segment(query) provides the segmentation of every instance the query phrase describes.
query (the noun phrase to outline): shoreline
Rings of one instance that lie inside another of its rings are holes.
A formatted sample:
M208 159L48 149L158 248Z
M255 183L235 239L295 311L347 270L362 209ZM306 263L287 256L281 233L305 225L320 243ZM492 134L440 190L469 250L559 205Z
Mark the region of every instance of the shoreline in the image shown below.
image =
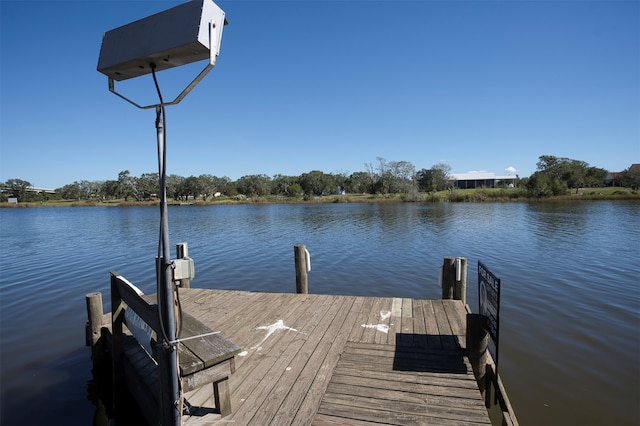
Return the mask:
M355 194L302 197L265 196L259 197L226 197L182 201L176 200L168 201L168 205L175 206L199 206L222 205L251 204L313 204L348 203L403 203L407 202L432 204L449 202L455 203L512 202L555 202L588 201L633 201L640 200L640 192L628 189L614 188L586 188L576 193L540 198L528 198L523 196L518 192L501 189L488 189L456 190L451 193L443 191L437 193L401 194ZM1 202L0 208L72 207L127 207L140 206L159 207L159 200L145 201L127 201L120 199L106 201L80 200L57 200L15 203Z

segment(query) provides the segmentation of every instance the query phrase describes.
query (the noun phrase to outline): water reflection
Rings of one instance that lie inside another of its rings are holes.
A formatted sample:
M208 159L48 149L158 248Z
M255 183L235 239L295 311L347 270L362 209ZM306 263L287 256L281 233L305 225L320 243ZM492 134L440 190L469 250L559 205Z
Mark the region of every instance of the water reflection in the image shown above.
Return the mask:
M424 224L431 231L435 233L446 233L451 225L451 204L439 204L435 205L429 205L418 209L419 215L418 215L420 223Z
M640 252L640 204L636 202L576 202L572 203L518 203L263 205L169 207L171 244L187 241L196 265L195 287L282 292L292 292L295 288L293 245L305 243L313 258L309 280L310 292L393 297L440 298L436 275L444 256L465 256L469 262L468 304L477 311L477 285L474 274L479 259L502 279L501 334L501 370L522 424L640 424L636 404L640 400L638 352L640 345L640 294L637 290ZM37 402L43 417L61 419L58 424L86 424L95 407L82 407L83 421L45 414L73 410L84 401L88 357L81 333L86 317L82 295L97 290L109 295L109 269L116 269L146 292L154 292L159 211L155 208L0 209L0 245L12 257L4 262L0 288L2 307L1 361L2 405L24 411ZM45 399L35 388L45 383L76 391L56 394L55 403ZM63 368L46 360L71 359ZM55 324L56 333L42 333L43 326ZM60 383L62 370L70 375ZM3 425L9 423L3 409Z
M534 234L538 236L543 240L569 239L580 236L586 230L587 216L589 212L586 203L569 203L556 202L552 203L530 203L526 204L529 212L528 217L534 227Z

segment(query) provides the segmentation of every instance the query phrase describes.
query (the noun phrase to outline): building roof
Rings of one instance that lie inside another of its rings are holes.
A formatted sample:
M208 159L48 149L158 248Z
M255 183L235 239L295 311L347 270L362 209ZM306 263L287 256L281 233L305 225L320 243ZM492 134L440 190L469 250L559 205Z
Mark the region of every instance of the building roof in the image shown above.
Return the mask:
M465 173L453 173L449 175L454 179L459 181L470 180L508 180L515 179L518 177L514 175L497 175L493 172L479 171L472 171Z

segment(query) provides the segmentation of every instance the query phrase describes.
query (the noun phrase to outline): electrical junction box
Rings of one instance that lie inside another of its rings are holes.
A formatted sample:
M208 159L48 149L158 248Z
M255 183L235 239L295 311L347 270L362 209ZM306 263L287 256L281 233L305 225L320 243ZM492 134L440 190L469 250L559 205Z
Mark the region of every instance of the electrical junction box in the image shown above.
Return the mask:
M157 72L163 70L210 58L219 54L222 31L225 22L225 14L212 0L192 0L180 5L106 32L103 37L97 69L114 80L120 81L151 73L151 63L155 64Z
M195 268L193 259L187 257L182 259L177 259L172 262L173 264L172 271L173 269L173 282L178 281L186 279L193 279L195 276Z

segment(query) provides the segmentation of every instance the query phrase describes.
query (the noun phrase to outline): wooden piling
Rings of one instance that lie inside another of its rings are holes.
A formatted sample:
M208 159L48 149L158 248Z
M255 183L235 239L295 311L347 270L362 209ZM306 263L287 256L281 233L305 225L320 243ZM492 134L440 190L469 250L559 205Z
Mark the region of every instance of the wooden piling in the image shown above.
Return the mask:
M91 347L91 357L94 367L98 366L103 362L105 350L104 345L104 339L102 339L103 313L102 294L98 292L86 294L87 321L85 329L86 341L86 345Z
M95 292L86 294L86 303L88 319L86 333L86 345L89 346L94 347L100 338L101 333L103 313L102 296L101 292Z
M467 355L472 368L480 391L486 402L488 399L486 393L487 388L486 383L486 368L488 361L488 338L487 317L479 314L468 313L466 317L467 321L466 334L466 341Z
M452 257L445 257L443 262L441 282L442 282L442 299L453 299L454 294L455 274L455 259Z
M307 255L307 251L305 245L301 244L295 244L294 247L294 258L295 262L296 282L296 292L299 294L308 294L308 275L307 266L308 262Z
M467 271L467 259L463 258L445 257L443 263L441 280L442 286L442 299L449 299L460 300L466 304Z
M461 300L465 305L466 303L467 274L467 258L456 258L454 264L454 277L453 298L456 300Z

